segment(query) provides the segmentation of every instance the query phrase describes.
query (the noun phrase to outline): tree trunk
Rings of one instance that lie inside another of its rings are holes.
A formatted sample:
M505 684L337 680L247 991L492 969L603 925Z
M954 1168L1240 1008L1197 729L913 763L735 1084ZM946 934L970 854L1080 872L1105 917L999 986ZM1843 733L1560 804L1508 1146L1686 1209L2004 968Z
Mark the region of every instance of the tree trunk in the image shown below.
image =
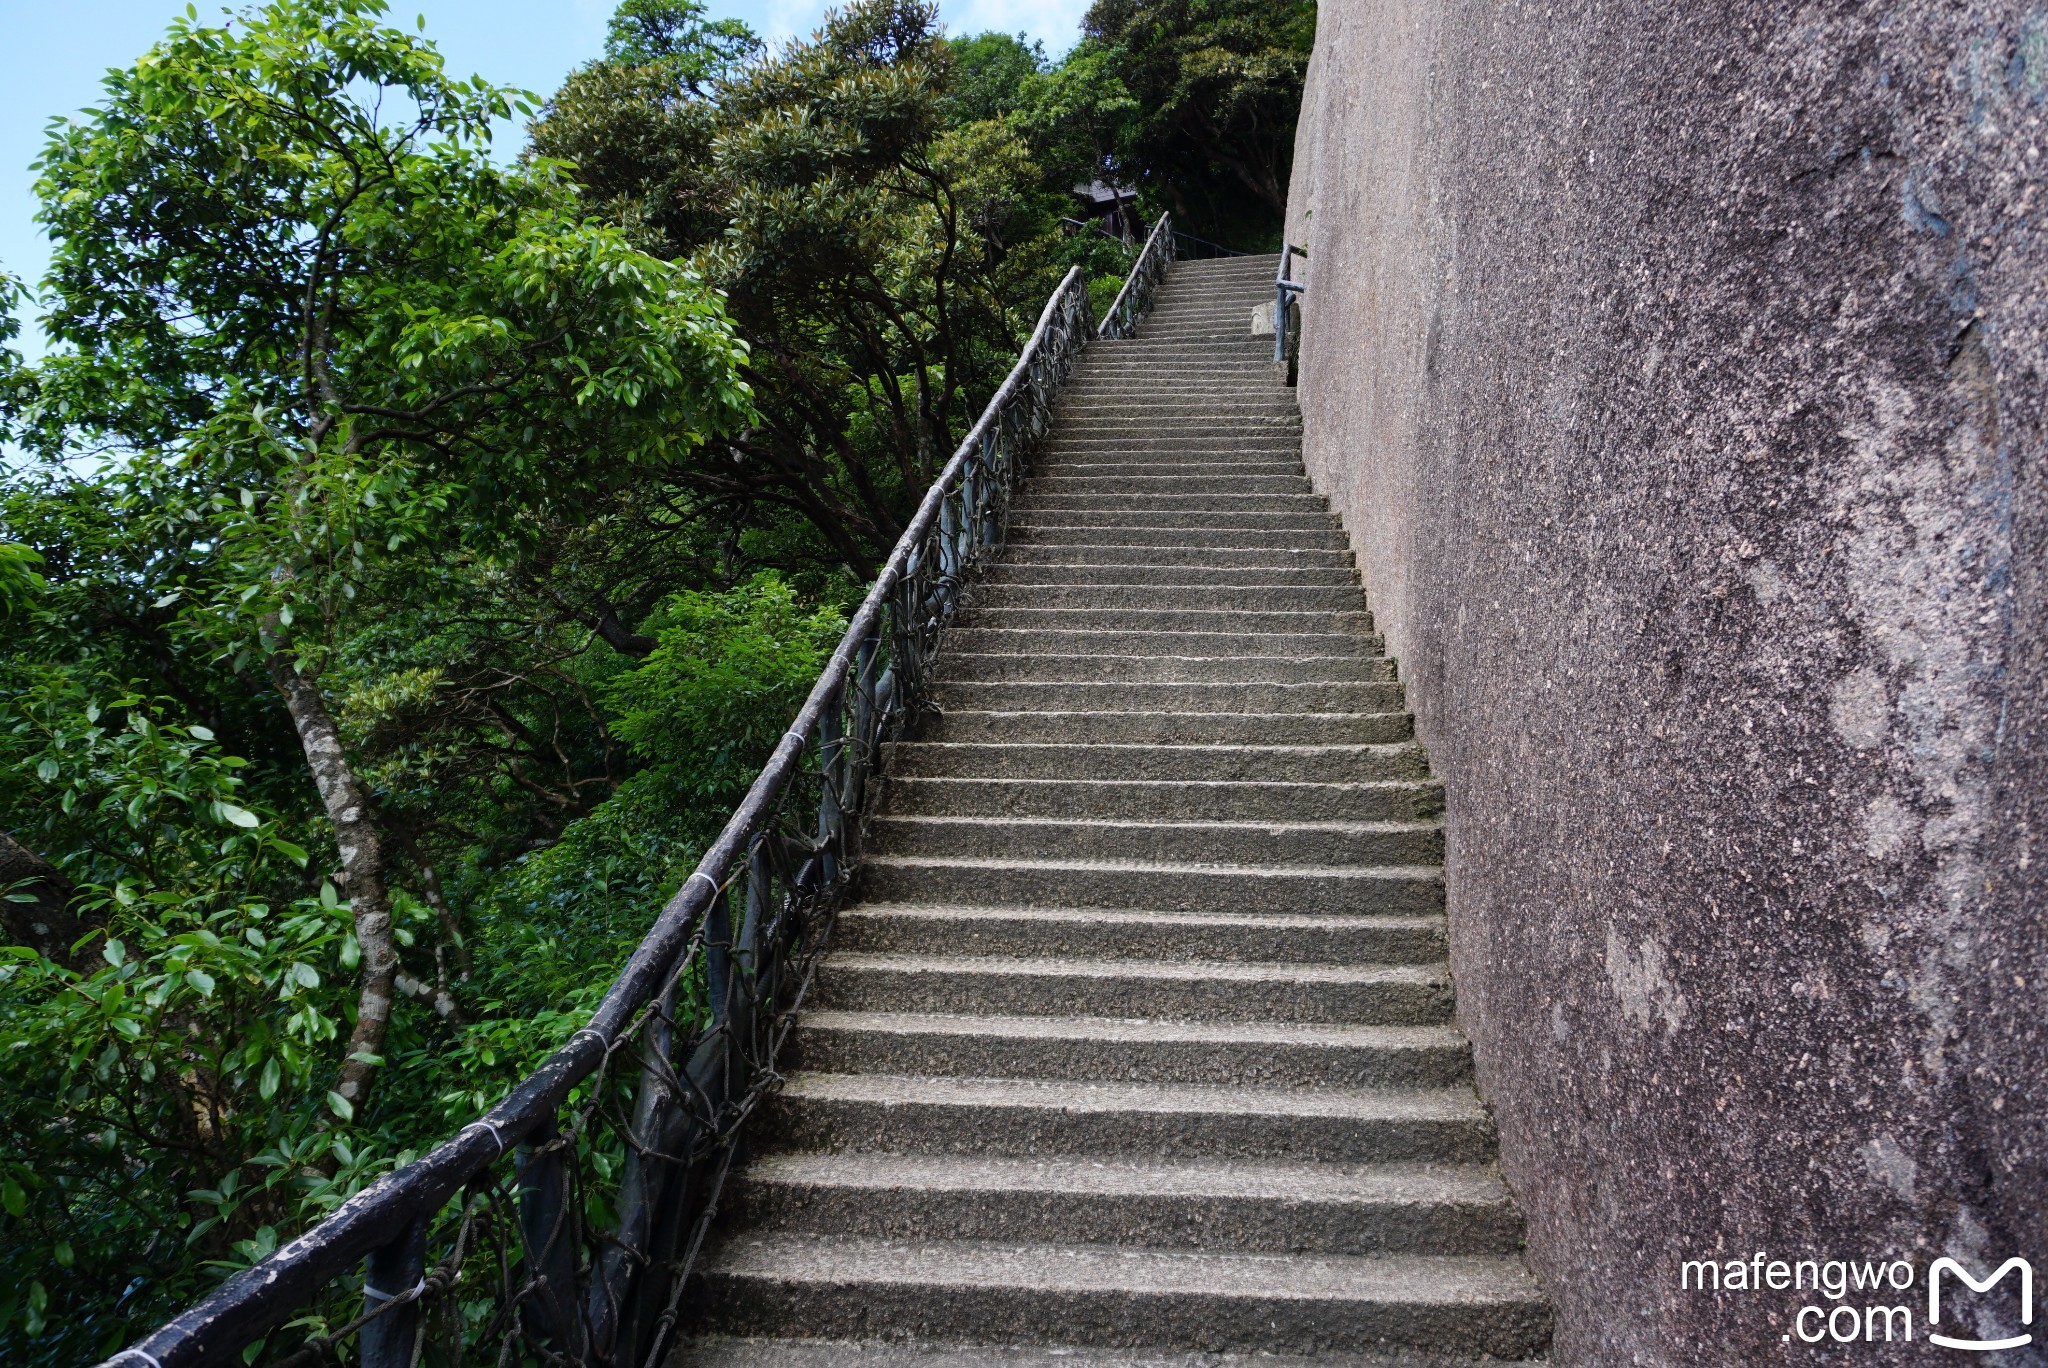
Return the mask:
M363 1057L382 1055L392 1010L398 962L392 935L386 856L369 795L347 761L335 723L315 680L302 672L291 658L281 653L270 657L271 678L286 702L310 770L336 837L361 958L358 1014L335 1090L353 1107L359 1107L368 1095L377 1066Z
M49 862L0 831L0 900L0 920L9 944L31 948L51 962L88 973L94 957L89 951L74 956L72 946L91 929L72 915L68 906L73 890L69 881ZM28 895L31 902L13 902L8 894Z

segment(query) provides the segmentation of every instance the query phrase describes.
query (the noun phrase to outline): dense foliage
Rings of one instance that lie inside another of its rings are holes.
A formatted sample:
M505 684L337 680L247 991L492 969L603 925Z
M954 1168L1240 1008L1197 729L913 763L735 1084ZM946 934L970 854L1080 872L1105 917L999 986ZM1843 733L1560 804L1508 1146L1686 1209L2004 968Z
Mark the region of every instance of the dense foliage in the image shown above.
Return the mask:
M37 296L52 349L30 366L5 348L18 323L0 307L0 415L15 454L0 483L0 1352L9 1362L74 1363L105 1352L472 1116L571 1030L754 776L842 629L842 611L999 379L1052 283L1079 262L1105 302L1128 266L1128 246L1063 227L1074 183L1121 175L1212 231L1271 235L1278 219L1229 177L1278 176L1312 8L1103 2L1065 60L1002 33L948 39L919 0L863 0L777 53L692 0L624 0L604 51L545 102L447 72L425 38L386 25L381 0L276 0L217 24L183 18L79 120L55 125L37 171L54 263ZM529 152L509 166L487 146L493 121L532 116Z

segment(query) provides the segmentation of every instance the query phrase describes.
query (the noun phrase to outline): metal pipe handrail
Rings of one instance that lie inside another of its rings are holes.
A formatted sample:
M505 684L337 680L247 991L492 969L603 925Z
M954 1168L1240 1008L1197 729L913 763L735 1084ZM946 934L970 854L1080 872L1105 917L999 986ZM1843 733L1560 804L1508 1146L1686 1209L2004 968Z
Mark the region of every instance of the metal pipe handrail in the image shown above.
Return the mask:
M524 1281L491 1287L501 1303L483 1334L539 1346L541 1357L572 1363L654 1363L679 1316L681 1294L731 1159L731 1134L775 1081L772 1060L805 989L858 853L879 752L930 699L930 665L970 572L1001 540L1005 516L1028 454L1049 428L1051 403L1091 333L1085 277L1074 267L1054 290L1013 367L925 495L795 718L729 821L622 968L588 1022L482 1116L416 1160L376 1180L311 1228L104 1363L103 1368L194 1368L228 1361L315 1303L367 1261L359 1313L306 1338L283 1363L321 1362L339 1340L357 1333L363 1368L409 1365L434 1303L491 1275L470 1272L468 1256L495 1237L500 1264ZM614 1230L585 1230L580 1195L594 1136L609 1139L623 1159ZM638 1081L627 1120L624 1080L611 1076L613 1060L638 1058ZM429 1227L439 1220L451 1252L428 1272ZM816 788L817 816L793 827L791 801ZM667 1306L650 1319L652 1273L668 1275ZM585 1289L577 1288L578 1244L593 1245ZM508 1152L516 1157L510 1188L496 1171ZM475 1331L451 1316L457 1337Z
M1152 296L1174 258L1174 234L1170 212L1162 212L1133 265L1122 287L1097 330L1096 336L1101 339L1120 339L1129 337L1151 305Z
M1176 241L1176 259L1189 259L1190 254L1180 249L1182 243L1192 243L1208 249L1218 256L1227 258L1246 256L1252 254L1242 249L1232 248L1205 238L1176 230L1174 234Z
M1307 250L1290 242L1285 242L1276 271L1275 285L1274 330L1275 339L1274 362L1284 362L1288 359L1287 350L1291 318L1294 311L1293 296L1306 295L1306 283L1293 280L1291 276L1291 263L1296 254L1308 260Z

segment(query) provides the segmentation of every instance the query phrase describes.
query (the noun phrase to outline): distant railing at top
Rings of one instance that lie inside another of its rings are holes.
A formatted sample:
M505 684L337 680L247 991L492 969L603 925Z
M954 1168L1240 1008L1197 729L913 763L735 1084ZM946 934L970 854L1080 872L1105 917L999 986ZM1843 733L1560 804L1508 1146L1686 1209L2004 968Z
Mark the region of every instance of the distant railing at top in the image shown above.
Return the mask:
M656 1368L688 1310L683 1297L733 1156L734 1133L778 1080L774 1065L861 853L880 753L930 701L933 661L969 576L1004 536L1007 511L1028 457L1051 423L1054 399L1092 333L1086 280L1076 267L1053 292L1017 362L923 499L795 719L723 831L666 906L586 1024L483 1116L419 1159L376 1180L314 1226L102 1366L180 1368L261 1361L301 1368L351 1359L364 1368L410 1368L425 1361ZM1126 323L1165 267L1163 218L1118 300Z
M1088 233L1102 237L1114 243L1128 253L1137 251L1137 245L1116 234L1110 232L1098 223L1071 217L1063 217L1058 220L1062 226L1070 231L1070 235L1076 233Z
M1251 255L1246 251L1222 245L1201 237L1176 230L1174 234L1176 259L1185 260L1237 257Z
M1121 339L1131 336L1139 322L1150 309L1153 296L1174 258L1174 235L1170 213L1162 213L1132 266L1121 290L1105 315L1096 335L1103 339Z
M1277 270L1275 283L1276 293L1273 322L1275 339L1274 358L1276 362L1288 361L1288 346L1292 316L1297 312L1296 299L1306 293L1306 283L1292 279L1291 264L1297 254L1305 261L1309 258L1306 249L1291 243L1284 243Z

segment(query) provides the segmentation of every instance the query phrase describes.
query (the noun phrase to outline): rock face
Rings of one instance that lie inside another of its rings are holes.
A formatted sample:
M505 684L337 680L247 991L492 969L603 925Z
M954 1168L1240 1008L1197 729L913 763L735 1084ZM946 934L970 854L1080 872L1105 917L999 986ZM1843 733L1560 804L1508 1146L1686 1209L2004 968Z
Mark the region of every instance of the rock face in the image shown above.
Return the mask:
M1969 1358L1925 1343L1927 1265L1947 1253L1982 1273L2016 1253L2048 1273L2048 950L2037 826L2048 832L2042 433L2048 11L1969 0L1832 6L1642 0L1360 0L1324 9L1297 148L1289 236L1310 250L1300 381L1308 470L1342 516L1447 796L1449 925L1460 1022L1471 1036L1566 1364L1842 1362L1833 1343L1801 1347L1795 1314L1815 1293L1681 1291L1684 1259L1911 1259L1913 1290L1844 1300L1908 1305L1916 1343L1872 1351L1908 1364ZM1947 1311L1946 1334L1988 1331L2017 1299ZM2043 1362L2039 1342L1999 1362Z

